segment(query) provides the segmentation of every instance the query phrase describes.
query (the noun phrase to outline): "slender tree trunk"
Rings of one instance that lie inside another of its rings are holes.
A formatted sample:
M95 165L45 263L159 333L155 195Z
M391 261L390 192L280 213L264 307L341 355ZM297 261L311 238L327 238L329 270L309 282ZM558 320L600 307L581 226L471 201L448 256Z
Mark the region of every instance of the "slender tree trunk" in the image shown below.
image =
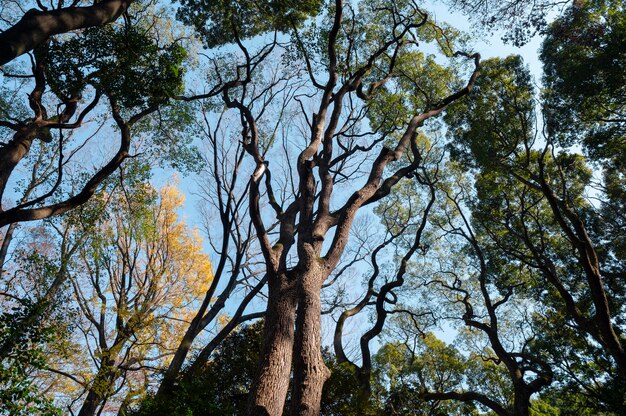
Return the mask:
M157 397L165 397L170 395L174 390L176 379L178 376L193 342L197 336L201 328L200 325L201 316L196 316L197 319L194 319L188 328L166 371L163 379L156 394Z
M15 134L12 140L3 147L0 153L0 196L4 195L5 189L8 182L9 178L17 165L29 151L35 136L37 128L34 124L24 128L21 132Z
M296 323L296 333L294 349L294 377L291 410L291 416L319 416L320 408L323 385L330 375L329 371L324 362L321 353L321 301L320 294L325 275L319 266L311 265L310 269L306 271L299 279L297 316Z
M268 282L268 302L264 330L264 341L256 381L250 394L248 415L253 416L281 416L289 385L294 338L294 329L296 302L296 292L293 282L284 274L274 276L270 276Z
M17 227L17 223L13 223L8 226L0 247L0 279L4 272L4 267L6 263L6 259L11 242L13 238L13 233Z
M118 376L115 365L115 360L109 356L103 362L93 382L90 387L88 394L77 416L95 416L98 409L104 400L108 397L112 390L115 382Z

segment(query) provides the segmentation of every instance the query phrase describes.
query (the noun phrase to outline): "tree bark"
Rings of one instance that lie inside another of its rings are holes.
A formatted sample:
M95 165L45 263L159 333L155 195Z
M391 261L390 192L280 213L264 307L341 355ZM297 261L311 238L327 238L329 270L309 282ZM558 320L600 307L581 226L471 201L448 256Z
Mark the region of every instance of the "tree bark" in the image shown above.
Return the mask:
M117 378L117 373L115 365L115 360L109 355L103 362L94 380L89 389L88 394L77 416L94 416L99 407L102 403L109 395Z
M79 29L102 25L112 22L124 13L132 2L132 0L104 0L94 5L86 7L69 7L56 10L42 12L35 10L28 11L19 22L0 34L0 66L31 50L45 42L51 36Z
M530 398L531 392L529 392L523 384L515 386L514 403L514 416L529 416Z
M296 302L296 291L292 280L285 273L268 277L268 303L264 331L264 342L260 357L258 376L250 394L248 414L252 416L281 416L289 384L294 338L294 329Z
M330 373L323 360L321 353L321 286L325 278L325 274L319 265L312 264L298 280L299 284L298 291L298 305L296 323L296 335L294 349L294 374L291 410L291 416L316 416L320 414L320 408L323 385L330 375Z
M8 226L0 247L0 279L4 273L4 268L10 245L13 238L13 233L17 227L17 223L13 223Z
M4 146L0 155L0 196L4 195L5 189L11 175L15 168L24 157L28 153L35 138L38 128L34 122L14 135L13 139Z

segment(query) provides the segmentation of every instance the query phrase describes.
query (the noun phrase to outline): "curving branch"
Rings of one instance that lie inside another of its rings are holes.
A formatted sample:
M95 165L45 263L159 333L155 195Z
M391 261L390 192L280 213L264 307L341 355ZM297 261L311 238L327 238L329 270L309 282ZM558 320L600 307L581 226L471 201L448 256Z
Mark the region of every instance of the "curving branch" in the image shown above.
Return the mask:
M82 7L70 7L47 11L29 10L16 24L0 34L0 66L7 63L42 44L52 36L80 29L108 24L116 20L126 11L133 0L104 0L92 6Z

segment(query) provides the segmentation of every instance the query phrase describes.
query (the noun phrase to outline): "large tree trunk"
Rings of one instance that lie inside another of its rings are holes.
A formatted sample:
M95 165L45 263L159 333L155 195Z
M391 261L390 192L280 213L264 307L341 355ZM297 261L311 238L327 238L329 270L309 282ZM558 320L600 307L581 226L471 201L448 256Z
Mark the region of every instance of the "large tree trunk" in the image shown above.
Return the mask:
M320 408L323 385L330 375L329 371L324 362L321 353L321 301L320 294L325 275L320 266L313 263L298 280L298 304L296 324L296 333L294 349L294 377L291 410L291 416L319 416Z
M269 276L268 287L268 302L264 330L264 341L259 364L259 368L255 384L250 394L248 414L252 416L281 416L289 385L293 347L296 300L296 293L294 285L287 275Z
M44 42L51 36L80 29L107 24L115 20L126 11L132 0L104 0L92 6L84 7L71 7L43 12L32 10L27 12L18 23L0 34L0 66L33 49Z

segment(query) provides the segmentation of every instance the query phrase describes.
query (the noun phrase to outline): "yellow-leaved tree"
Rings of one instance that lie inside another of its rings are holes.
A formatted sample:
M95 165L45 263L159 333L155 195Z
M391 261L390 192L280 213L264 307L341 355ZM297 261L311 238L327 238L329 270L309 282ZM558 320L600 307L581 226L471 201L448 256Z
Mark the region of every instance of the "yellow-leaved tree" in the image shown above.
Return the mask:
M78 312L76 320L77 341L88 354L81 360L74 356L68 366L74 367L57 369L73 376L86 395L78 414L82 416L95 415L104 407L105 411L117 411L133 403L134 399L145 390L158 370L167 364L178 344L190 317L197 307L196 303L205 293L213 278L210 259L203 251L201 239L197 230L187 225L176 212L183 206L184 197L173 183L158 191L146 184L122 185L116 193L106 196L110 201L85 244L80 250L71 267L71 281Z

